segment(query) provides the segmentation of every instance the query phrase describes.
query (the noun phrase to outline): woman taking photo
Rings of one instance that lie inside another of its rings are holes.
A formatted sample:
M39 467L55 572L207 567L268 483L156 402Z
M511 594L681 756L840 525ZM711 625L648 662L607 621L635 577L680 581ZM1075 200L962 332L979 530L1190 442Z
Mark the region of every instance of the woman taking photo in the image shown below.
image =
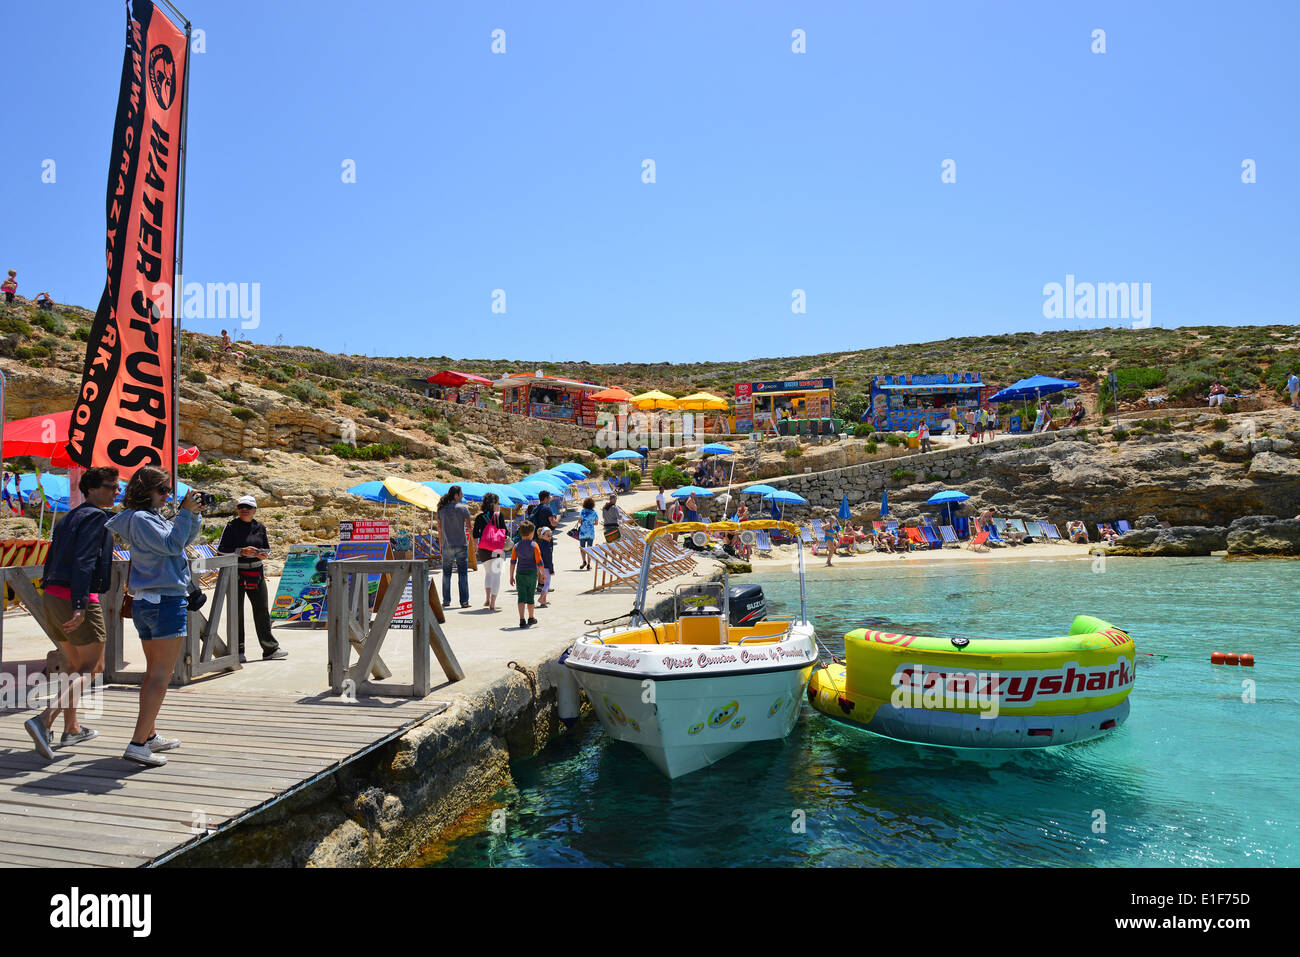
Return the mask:
M505 522L500 512L499 497L494 493L488 493L483 496L480 512L476 518L472 530L473 537L477 543L477 561L485 570L485 607L490 611L496 611L496 600L500 589L501 569L504 551L508 539Z
M124 495L124 510L107 522L107 528L125 541L131 550L131 564L127 590L133 599L132 616L144 650L147 671L140 687L139 714L132 738L124 753L124 758L148 766L166 765L166 756L158 753L179 747L181 741L157 736L155 724L187 630L190 573L185 548L199 536L201 500L199 492L191 490L170 522L159 511L171 491L171 478L168 472L152 467L141 467L131 479Z

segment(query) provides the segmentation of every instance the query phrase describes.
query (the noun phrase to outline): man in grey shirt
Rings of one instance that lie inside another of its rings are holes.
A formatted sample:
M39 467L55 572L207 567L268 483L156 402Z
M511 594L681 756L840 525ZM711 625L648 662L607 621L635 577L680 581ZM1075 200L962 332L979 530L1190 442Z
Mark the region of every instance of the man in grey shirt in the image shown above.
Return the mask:
M470 510L462 501L463 495L460 486L454 484L440 500L437 511L441 549L441 562L443 574L442 598L444 607L450 607L450 591L453 562L459 564L458 589L461 608L469 608L468 561L468 543L466 531L470 518Z

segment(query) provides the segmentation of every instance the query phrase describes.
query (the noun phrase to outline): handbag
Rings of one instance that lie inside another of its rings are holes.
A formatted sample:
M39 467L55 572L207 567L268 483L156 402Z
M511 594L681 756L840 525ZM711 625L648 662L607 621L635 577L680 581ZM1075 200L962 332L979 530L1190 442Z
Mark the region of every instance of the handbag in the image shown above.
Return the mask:
M568 536L575 539L580 539L579 529L575 527L570 529L567 533Z
M484 529L478 545L486 551L499 551L503 549L507 537L505 529L492 524L490 524Z
M129 559L121 609L121 618L127 619L133 618L133 598L129 591L130 576L132 564ZM130 544L130 531L133 524L133 515L128 524L128 531L127 540L129 546Z

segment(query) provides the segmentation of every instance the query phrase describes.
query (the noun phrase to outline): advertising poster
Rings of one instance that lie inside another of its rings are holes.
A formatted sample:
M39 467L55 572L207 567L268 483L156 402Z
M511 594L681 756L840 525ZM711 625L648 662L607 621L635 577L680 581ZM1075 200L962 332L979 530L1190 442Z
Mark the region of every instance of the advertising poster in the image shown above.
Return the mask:
M335 546L294 545L290 546L270 613L272 619L291 622L308 622L325 621L327 614L326 592L327 588L327 563L335 557Z
M383 560L387 558L389 542L389 524L387 520L342 520L340 524L340 543L335 552L335 560L358 558L372 560ZM373 607L381 576L377 574L368 576L368 588L369 602Z

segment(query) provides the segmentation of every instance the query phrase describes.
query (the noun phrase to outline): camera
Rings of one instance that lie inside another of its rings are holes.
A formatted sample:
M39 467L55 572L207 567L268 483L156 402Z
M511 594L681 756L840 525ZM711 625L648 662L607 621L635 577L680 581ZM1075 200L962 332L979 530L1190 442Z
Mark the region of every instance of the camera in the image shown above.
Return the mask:
M197 492L201 506L205 508L209 508L216 504L216 499L214 493L201 492Z

